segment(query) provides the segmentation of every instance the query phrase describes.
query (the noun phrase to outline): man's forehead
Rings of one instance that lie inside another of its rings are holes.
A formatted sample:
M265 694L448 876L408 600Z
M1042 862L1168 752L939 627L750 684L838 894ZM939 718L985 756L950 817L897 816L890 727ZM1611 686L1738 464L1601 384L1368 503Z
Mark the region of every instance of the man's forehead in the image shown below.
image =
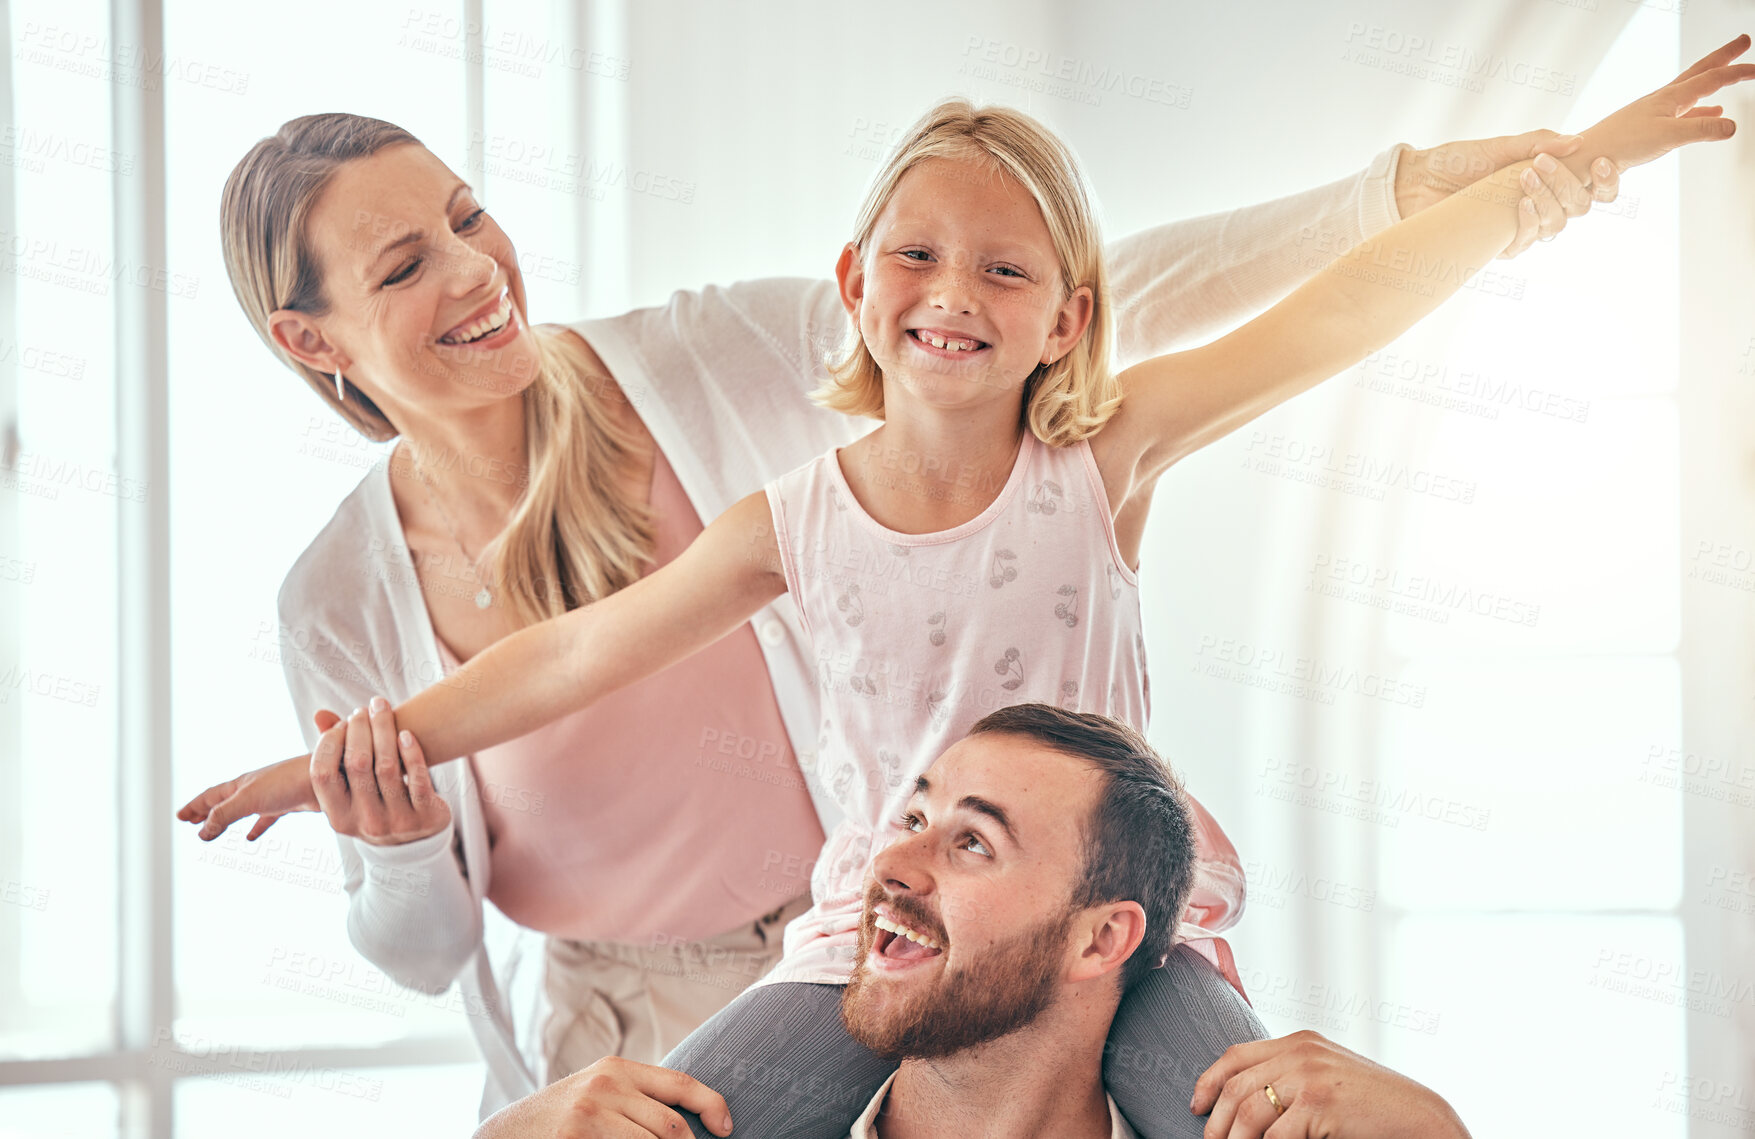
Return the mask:
M1054 820L1086 817L1101 779L1092 765L1031 738L986 731L960 740L947 749L917 781L916 793L948 807L972 795L1002 808L1021 834Z

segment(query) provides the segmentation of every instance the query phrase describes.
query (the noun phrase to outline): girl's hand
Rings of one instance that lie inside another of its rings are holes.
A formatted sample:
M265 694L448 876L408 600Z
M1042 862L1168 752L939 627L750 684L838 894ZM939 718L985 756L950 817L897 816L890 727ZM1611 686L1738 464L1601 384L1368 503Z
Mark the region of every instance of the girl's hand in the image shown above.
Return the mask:
M1601 155L1615 176L1633 166L1645 164L1687 143L1728 139L1736 130L1733 120L1723 117L1723 105L1695 106L1701 100L1729 85L1755 78L1755 64L1729 64L1750 47L1750 37L1745 33L1702 59L1661 88L1615 112L1583 132L1582 154ZM1577 155L1565 161L1579 174L1587 169Z
M209 788L177 811L177 818L187 822L203 824L199 835L205 842L217 838L235 821L253 813L259 816L246 838L253 841L269 828L282 814L295 811L320 809L311 785L309 756L298 756L265 767Z
M325 732L310 760L308 773L317 801L335 831L374 845L397 845L427 837L445 829L452 817L448 805L435 791L421 745L409 731L397 732L393 710L385 698L374 696L365 710L357 709L346 722L329 712L318 713L318 726Z

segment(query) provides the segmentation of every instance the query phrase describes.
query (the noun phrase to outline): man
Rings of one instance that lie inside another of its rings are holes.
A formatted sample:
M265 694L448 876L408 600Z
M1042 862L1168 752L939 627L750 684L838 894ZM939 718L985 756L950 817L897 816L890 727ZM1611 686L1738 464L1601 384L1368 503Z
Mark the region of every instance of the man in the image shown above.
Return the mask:
M1081 1139L1135 1135L1103 1088L1105 1042L1125 990L1160 962L1199 983L1192 950L1170 947L1170 915L1179 913L1190 886L1193 851L1189 818L1174 775L1138 733L1115 719L1025 703L989 714L943 754L917 783L889 843L874 857L854 977L842 995L843 1019L856 1040L900 1065L852 1125L851 1139L1045 1135ZM1195 1110L1208 1114L1206 1136L1260 1136L1286 1112L1291 1135L1343 1134L1353 1139L1467 1139L1467 1132L1445 1102L1423 1087L1307 1032L1283 1039L1236 1045L1196 1082L1187 1131L1201 1133ZM491 1118L477 1136L681 1136L687 1125L665 1102L695 1111L717 1135L732 1132L723 1098L682 1073L610 1057Z
M1039 704L1008 707L984 718L918 781L893 841L874 857L854 977L843 997L843 1018L856 1040L902 1065L853 1126L854 1139L992 1135L1053 1135L1079 1139L1134 1135L1103 1089L1104 1044L1125 989L1168 956L1173 915L1181 912L1192 882L1193 844L1189 815L1170 771L1137 733L1116 721Z

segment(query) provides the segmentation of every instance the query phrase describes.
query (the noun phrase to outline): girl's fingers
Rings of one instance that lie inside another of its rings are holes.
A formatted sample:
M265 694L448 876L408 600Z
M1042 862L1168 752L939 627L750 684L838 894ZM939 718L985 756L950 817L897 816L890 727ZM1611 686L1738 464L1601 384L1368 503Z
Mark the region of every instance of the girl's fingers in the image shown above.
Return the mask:
M1678 108L1691 107L1702 99L1731 84L1755 78L1755 64L1739 64L1709 69L1673 86L1668 91Z
M247 835L245 840L253 842L283 816L279 814L265 814L258 816Z
M1692 108L1683 114L1681 118L1706 117L1715 117L1723 115L1723 105L1714 105L1712 106L1700 106Z
M347 721L343 763L347 775L352 812L360 835L378 836L385 833L386 823L384 805L377 786L370 724L363 709L356 709Z
M232 779L207 789L184 805L177 813L177 818L185 822L198 823L205 820L215 805L234 794L239 781Z
M199 832L199 837L205 841L211 841L221 835L234 821L252 812L243 808L243 795L233 794L213 805L208 813Z
M1748 48L1746 32L1705 56L1679 75L1668 85L1672 86L1710 69L1721 66L1738 57Z

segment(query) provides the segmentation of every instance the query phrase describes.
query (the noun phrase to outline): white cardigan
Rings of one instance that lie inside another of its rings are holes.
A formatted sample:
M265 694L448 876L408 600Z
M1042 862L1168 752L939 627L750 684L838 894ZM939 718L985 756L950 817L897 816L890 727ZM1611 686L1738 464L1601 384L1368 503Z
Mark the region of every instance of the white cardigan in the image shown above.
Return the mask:
M573 325L596 350L637 409L701 519L709 522L745 494L876 425L816 407L805 397L823 375L822 358L841 344L848 324L832 281L769 279L674 293L668 304ZM541 983L542 935L516 926L482 904L491 870L481 802L470 762L435 766L434 786L450 806L454 822L444 833L398 847L372 846L338 835L348 895L350 939L361 954L402 985L435 994L458 980L470 1024L487 1062L481 1116L538 1089L541 1026L548 1014ZM1345 249L1400 220L1392 193L1400 143L1355 176L1273 202L1156 227L1110 244L1107 252L1116 309L1116 368L1207 339L1275 303L1312 274L1295 241L1301 231L1323 230L1326 249ZM316 742L313 712L326 708L345 715L377 693L398 704L444 675L434 635L382 462L362 479L288 573L278 597L283 668L307 747ZM790 596L783 595L752 618L787 731L827 829L839 819L811 777L818 716L810 647Z

